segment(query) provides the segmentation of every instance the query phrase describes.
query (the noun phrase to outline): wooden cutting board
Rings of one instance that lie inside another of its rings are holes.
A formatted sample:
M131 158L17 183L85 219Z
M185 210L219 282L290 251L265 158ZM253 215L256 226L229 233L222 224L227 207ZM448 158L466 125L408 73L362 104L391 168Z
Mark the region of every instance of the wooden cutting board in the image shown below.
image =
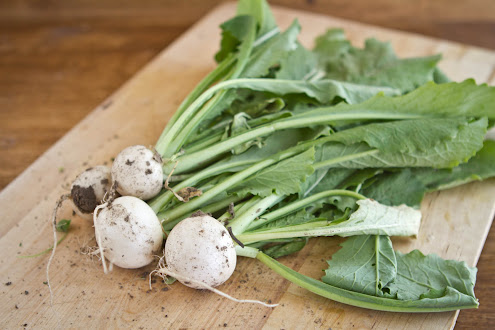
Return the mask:
M153 145L165 124L180 102L202 77L214 67L213 56L219 44L219 24L234 14L235 4L225 4L215 9L159 55L51 148L0 194L1 221L0 226L0 278L2 282L0 318L2 327L77 328L125 327L142 328L202 328L225 327L252 328L405 328L451 328L458 313L408 314L377 312L348 306L322 298L290 284L255 260L240 258L237 269L231 279L219 289L238 298L262 300L280 304L272 309L251 304L237 304L209 292L196 291L177 284L168 286L157 280L149 286L147 274L154 266L136 270L115 269L110 275L104 275L99 260L86 252L95 245L91 223L74 216L68 203L59 211L59 219L68 218L73 219L70 234L57 250L50 272L55 301L51 307L45 272L48 255L35 258L19 258L24 255L35 254L52 245L50 218L55 202L60 195L67 192L71 182L79 172L90 166L109 163L119 150L131 144ZM423 221L418 239L403 238L394 240L395 247L405 252L418 247L425 253L435 253L445 258L462 260L471 265L476 264L493 218L495 207L495 180L489 180L427 195L422 205ZM473 77L479 82L495 83L495 53L472 47L379 28L334 18L273 7L277 21L284 28L297 16L303 28L300 41L311 47L314 37L331 27L343 27L353 43L360 44L368 37L389 40L400 56L422 56L443 52L442 68L454 81ZM312 239L305 249L296 255L280 259L285 265L315 278L320 278L327 262L341 240L337 238Z

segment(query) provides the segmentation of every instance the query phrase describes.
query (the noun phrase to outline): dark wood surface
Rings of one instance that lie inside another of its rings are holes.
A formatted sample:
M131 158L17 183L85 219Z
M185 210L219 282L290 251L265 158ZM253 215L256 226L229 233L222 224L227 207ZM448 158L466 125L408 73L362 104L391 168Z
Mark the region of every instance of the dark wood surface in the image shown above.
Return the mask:
M0 2L0 190L7 185L45 151L158 53L217 4L220 0L166 1L149 0L145 1L60 1L12 0ZM430 1L396 0L356 1L334 0L327 1L309 0L305 1L279 0L271 3L330 15L488 48L495 50L495 1L486 0ZM478 310L461 311L455 329L476 328L483 329L495 327L495 274L495 231L493 225L478 264L479 271L476 292L481 304Z

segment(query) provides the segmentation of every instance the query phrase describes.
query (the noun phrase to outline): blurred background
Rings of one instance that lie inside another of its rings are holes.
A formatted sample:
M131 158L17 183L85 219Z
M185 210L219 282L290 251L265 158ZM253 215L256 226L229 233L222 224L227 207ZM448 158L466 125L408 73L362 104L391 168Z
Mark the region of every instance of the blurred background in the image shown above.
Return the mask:
M142 1L124 0L74 0L66 1L44 0L0 0L0 161L0 191L40 155L165 47L215 6L225 1L219 0L146 0ZM371 0L271 0L271 4L309 11L460 42L487 48L495 49L495 0Z

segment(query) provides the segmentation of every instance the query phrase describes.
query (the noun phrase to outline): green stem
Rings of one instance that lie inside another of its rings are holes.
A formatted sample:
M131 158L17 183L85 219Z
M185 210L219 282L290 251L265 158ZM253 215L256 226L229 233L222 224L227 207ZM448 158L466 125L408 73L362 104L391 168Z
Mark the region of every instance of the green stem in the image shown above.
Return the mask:
M200 151L185 155L178 158L180 162L175 170L177 174L184 173L205 165L220 155L230 150L236 146L262 136L268 135L276 131L285 129L306 127L317 124L323 124L340 120L348 120L356 118L356 114L348 113L331 113L313 116L300 117L296 116L258 127L247 132L228 139ZM385 119L389 120L396 119L409 119L417 117L416 115L406 114L376 113L363 113L359 115L359 119ZM163 167L165 172L170 171L171 164L167 164Z
M295 155L301 152L301 146L296 146L280 153L275 156L261 161L231 176L206 192L201 196L194 199L184 204L178 206L173 209L164 212L165 218L163 222L165 224L176 218L195 210L219 194L229 189L246 178L260 170L277 162Z
M235 162L231 162L215 164L191 176L185 180L180 183L176 185L172 188L174 191L178 191L183 188L196 185L199 182L205 179L209 178L227 171L230 169L240 166L250 165L254 162L248 159ZM156 213L162 210L163 207L174 198L174 194L170 191L165 191L160 195L154 198L149 204L150 206Z
M258 253L259 253L259 250L255 248L246 246L242 247L241 247L238 245L235 246L236 254L237 256L241 256L245 257L256 258Z
M330 167L333 165L343 163L343 162L353 160L359 158L376 154L380 152L378 149L373 149L368 151L337 157L320 162L313 164L313 168L316 170L314 171L325 168Z
M227 219L233 218L232 217L232 214L229 212L232 210L228 209L224 214L217 218L218 221L222 223L224 223L227 221L231 221ZM249 200L238 203L234 205L234 209L233 210L236 215L244 206L245 205L251 201L253 199L249 199Z
M165 132L164 140L165 138L171 139L171 142L167 141L164 146L160 145L158 149L158 143L156 148L161 155L167 158L170 157L181 148L191 134L203 119L215 106L221 102L226 92L222 91L214 97L214 100L201 110L195 117L188 121L186 126L182 128L185 122L177 123L181 120L177 119L174 123L181 130L174 133ZM254 20L250 20L249 23L248 32L239 49L239 51L236 57L237 61L237 65L234 67L234 71L229 76L230 79L235 79L239 77L246 65L253 49L256 38L256 24ZM197 93L192 100L202 97ZM186 108L179 116L183 116L187 112ZM193 113L197 110L193 108Z
M158 140L155 148L166 148L167 141L165 140L170 130L174 125L178 119L183 113L193 102L197 98L210 86L216 81L220 80L232 67L236 60L235 56L231 54L218 65L218 66L199 82L193 90L183 101L168 122L161 135Z
M181 114L177 119L172 127L164 134L163 133L155 148L163 157L171 157L165 155L172 155L182 146L178 146L177 150L171 150L174 148L169 148L169 144L173 142L179 133L183 135L187 135L191 132L183 129L192 119L206 102L211 98L219 91L224 91L237 88L247 88L256 89L256 84L263 85L263 90L270 91L280 90L280 85L286 85L287 88L295 84L312 84L309 82L303 82L296 80L273 79L259 78L240 78L223 81L211 87L205 91L192 102ZM387 113L385 117L383 115L377 118L390 118L394 119L395 117L400 118L410 118L411 115L403 115ZM206 107L197 118L193 122L197 123L200 117L204 117L213 107ZM376 119L377 117L371 113L364 113L362 119ZM355 119L357 114L351 114L343 119ZM294 89L294 92L300 92L300 87ZM315 124L310 120L307 125L310 123ZM318 121L315 123L322 123ZM190 128L194 126L189 125Z
M373 296L347 290L330 285L301 274L278 262L262 252L258 252L255 257L275 272L291 282L309 291L326 298L342 303L353 306L375 310L397 312L436 312L453 311L461 309L477 308L478 304L475 302L462 306L456 305L455 300L450 306L440 307L434 306L435 302L433 299L430 304L426 299L421 299L413 301L409 300L400 300ZM250 250L244 254L249 257L255 253Z
M169 145L167 149L163 154L164 158L168 158L174 155L178 151L179 151L184 144L192 133L196 130L199 125L211 110L216 108L223 100L226 96L227 90L222 90L217 94L213 96L204 107L199 110L196 115L189 120L181 130L177 134Z
M201 211L208 213L214 213L225 209L232 203L236 203L240 201L244 198L236 195L232 195L222 200L205 206L201 208ZM162 222L163 229L166 231L170 231L174 226L182 220L190 215L188 212L174 219L170 219L170 221L166 222ZM166 211L157 214L157 216L160 220L166 218Z
M255 203L247 210L232 220L229 225L232 229L233 234L237 236L245 231L248 226L260 215L269 208L283 200L287 196L281 195L272 194L260 200Z
M184 147L185 154L186 153L192 153L198 151L215 144L215 143L220 142L224 132L220 131L217 131L212 134L207 138L199 140L196 141Z
M366 197L358 193L352 191L346 190L334 189L336 190L329 190L318 193L297 201L291 203L287 205L272 212L266 214L261 218L257 221L253 222L247 229L249 232L256 229L286 215L296 211L321 199L326 198L330 196L347 196L352 197L358 199L365 199Z
M32 255L17 256L19 257L17 258L32 258L40 256L45 254L53 250L53 247L51 247L39 253ZM64 233L64 235L57 241L57 245L58 245L66 238L68 233Z

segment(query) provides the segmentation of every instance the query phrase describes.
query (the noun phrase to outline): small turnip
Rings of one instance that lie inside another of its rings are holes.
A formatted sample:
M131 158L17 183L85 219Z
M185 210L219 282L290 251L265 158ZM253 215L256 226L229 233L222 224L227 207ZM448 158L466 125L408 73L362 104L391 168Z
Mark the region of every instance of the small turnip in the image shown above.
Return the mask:
M163 241L163 235L161 225L156 215L150 207L145 202L138 198L130 196L123 196L117 198L110 203L99 206L95 212L95 233L97 242L102 253L103 264L106 273L105 258L109 260L111 264L124 268L139 268L147 265L153 261L156 254L160 252Z
M163 175L162 162L160 156L152 151L141 145L134 145L126 148L119 153L115 159L112 168L111 173L113 181L117 183L117 191L124 196L132 196L137 197L143 200L147 200L153 197L159 193L163 185Z
M87 169L79 175L77 177L72 184L70 195L74 211L81 217L88 220L93 219L92 214L96 207L100 204L104 197L111 187L111 170L106 166L101 165Z
M215 287L225 282L232 274L236 265L236 254L233 240L224 226L216 219L203 213L202 215L190 217L183 220L174 227L167 238L165 246L165 258L168 269L178 274L182 274L191 279L207 284L208 286ZM179 277L176 279L187 286L198 289L205 288L188 280L184 280Z
M216 219L199 211L194 215L179 222L171 231L166 241L164 255L166 266L162 258L159 263L159 268L154 272L163 277L168 276L174 277L183 284L194 289L207 289L230 300L240 303L254 303L269 307L274 307L278 304L269 304L256 300L237 299L215 288L228 280L234 271L237 260L234 242L226 228Z

